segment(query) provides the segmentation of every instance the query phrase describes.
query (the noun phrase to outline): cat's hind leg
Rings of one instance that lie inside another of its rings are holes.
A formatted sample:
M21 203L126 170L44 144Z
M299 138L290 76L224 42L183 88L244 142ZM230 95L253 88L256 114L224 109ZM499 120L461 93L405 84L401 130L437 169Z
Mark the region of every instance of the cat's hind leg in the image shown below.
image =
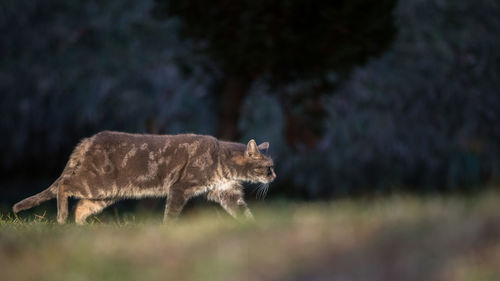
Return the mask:
M60 225L66 223L68 216L68 198L71 197L82 198L82 194L83 195L88 198L89 194L82 192L83 188L81 186L71 175L63 176L59 183L57 189L57 220Z
M81 199L78 203L75 212L75 222L80 225L86 224L86 219L91 215L96 214L100 212L105 208L110 205L117 201L114 199Z
M66 190L66 186L61 184L58 188L57 193L57 220L59 224L63 224L66 222L68 215L68 194Z

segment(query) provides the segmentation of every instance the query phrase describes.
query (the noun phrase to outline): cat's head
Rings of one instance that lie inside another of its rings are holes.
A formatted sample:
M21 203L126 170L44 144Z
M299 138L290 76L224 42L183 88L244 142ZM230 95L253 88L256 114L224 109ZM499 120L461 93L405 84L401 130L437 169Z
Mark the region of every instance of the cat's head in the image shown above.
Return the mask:
M244 156L246 164L246 173L249 181L252 182L257 183L257 182L266 184L272 182L276 177L274 170L274 163L270 156L269 157L267 153L269 146L269 142L264 142L257 146L256 142L253 139L248 142L247 147L245 151Z

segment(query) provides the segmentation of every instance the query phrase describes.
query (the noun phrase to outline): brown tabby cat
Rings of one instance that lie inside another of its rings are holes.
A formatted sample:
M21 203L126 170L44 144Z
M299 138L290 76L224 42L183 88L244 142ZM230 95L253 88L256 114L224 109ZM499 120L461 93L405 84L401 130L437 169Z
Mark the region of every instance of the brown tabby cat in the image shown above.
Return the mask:
M77 145L61 175L49 188L14 205L13 209L15 213L38 205L42 202L57 197L57 221L62 224L66 222L68 215L68 196L81 199L76 206L75 221L79 224L84 224L88 216L98 213L108 206L121 199L128 198L159 197L168 197L164 215L164 221L177 217L190 197L205 194L207 199L217 202L232 216L237 218L241 216L252 219L252 215L244 200L242 182L263 183L265 189L276 178L272 159L266 155L269 143L265 142L257 146L255 140L250 140L247 145L219 140L210 136L189 134L171 135L149 135L104 131L83 140Z

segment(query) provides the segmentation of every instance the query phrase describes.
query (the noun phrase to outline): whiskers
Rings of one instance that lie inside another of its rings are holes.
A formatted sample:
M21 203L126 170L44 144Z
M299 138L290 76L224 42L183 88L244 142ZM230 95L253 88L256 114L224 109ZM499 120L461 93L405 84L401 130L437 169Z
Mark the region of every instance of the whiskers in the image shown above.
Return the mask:
M268 192L269 187L270 183L259 183L256 189L256 198L261 200L265 198Z

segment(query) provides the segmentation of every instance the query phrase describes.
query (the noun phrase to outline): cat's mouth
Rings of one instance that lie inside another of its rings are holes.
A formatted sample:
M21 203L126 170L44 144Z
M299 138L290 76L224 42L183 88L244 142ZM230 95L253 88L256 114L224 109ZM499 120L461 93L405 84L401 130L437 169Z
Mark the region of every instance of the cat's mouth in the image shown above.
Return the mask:
M265 184L267 185L274 181L274 178L258 178L256 179L251 180L247 181L250 183L257 184Z
M269 184L274 181L274 178L275 180L276 176L269 176L271 177L261 178L259 181L260 183Z

